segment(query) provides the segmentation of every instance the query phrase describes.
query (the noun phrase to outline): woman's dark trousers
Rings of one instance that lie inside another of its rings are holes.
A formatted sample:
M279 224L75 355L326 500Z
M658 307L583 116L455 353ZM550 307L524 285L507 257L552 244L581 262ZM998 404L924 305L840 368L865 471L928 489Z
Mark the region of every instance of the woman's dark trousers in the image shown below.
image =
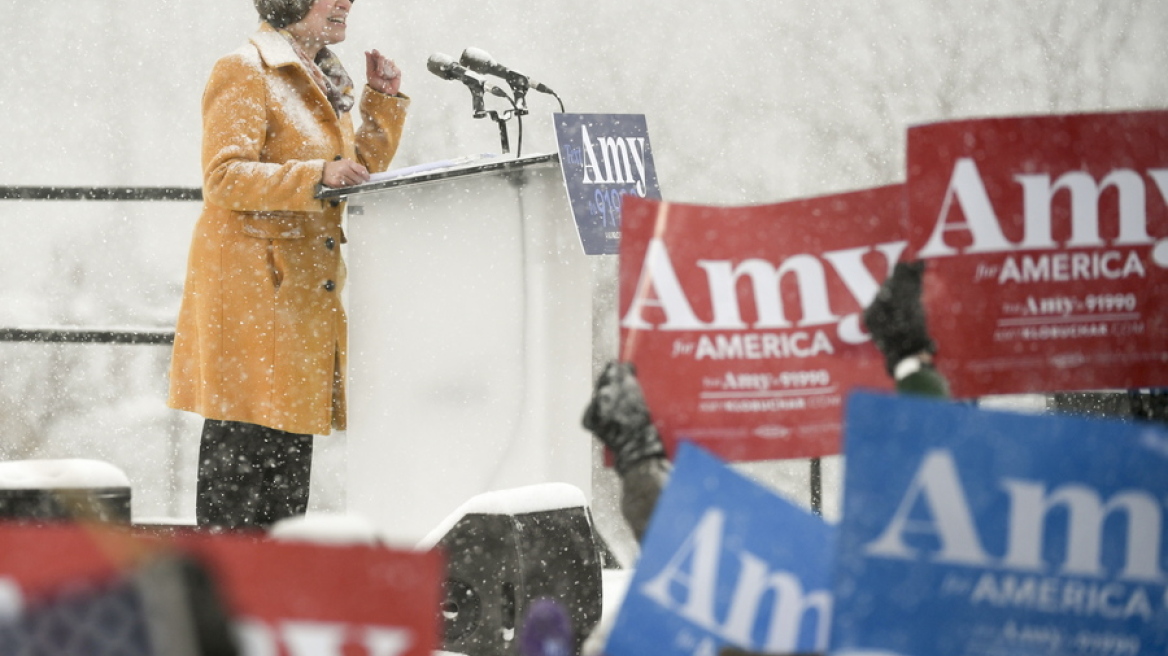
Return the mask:
M307 509L310 485L313 436L287 432L253 424L207 419L204 424L200 445L196 505L196 518L199 526L225 529L266 528L282 518L304 514Z

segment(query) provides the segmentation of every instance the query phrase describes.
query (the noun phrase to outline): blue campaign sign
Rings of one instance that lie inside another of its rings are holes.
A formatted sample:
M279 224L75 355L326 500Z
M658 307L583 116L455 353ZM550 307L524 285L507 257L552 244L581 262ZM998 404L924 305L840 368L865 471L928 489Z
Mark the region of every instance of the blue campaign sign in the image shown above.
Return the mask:
M950 402L858 393L850 397L845 415L845 485L834 583L833 654L872 653L938 656L1057 654L1067 656L1165 654L1168 648L1164 509L1168 499L1168 431L1160 425L1074 417L993 412Z
M604 651L607 656L716 656L724 645L766 653L822 652L827 644L832 601L828 590L834 529L822 520L740 474L697 446L682 442L676 457L674 473L660 498L642 544L642 554Z
M626 114L557 114L553 117L562 171L574 217L585 253L589 255L619 254L621 201L624 195L632 194L642 198L661 199L644 115Z

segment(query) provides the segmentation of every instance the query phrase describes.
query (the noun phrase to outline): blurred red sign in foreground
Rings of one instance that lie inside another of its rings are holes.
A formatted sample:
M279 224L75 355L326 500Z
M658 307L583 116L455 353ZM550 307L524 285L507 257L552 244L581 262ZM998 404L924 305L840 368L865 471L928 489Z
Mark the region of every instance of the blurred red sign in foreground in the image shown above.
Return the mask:
M243 653L276 654L318 653L323 655L380 654L387 656L429 656L438 645L443 563L439 552L401 551L369 546L325 546L308 543L277 542L257 535L213 535L184 533L172 538L146 537L114 529L66 524L43 526L0 524L0 586L9 597L16 588L26 604L53 593L124 574L128 564L153 550L190 554L210 571L242 641Z
M897 185L831 196L769 205L724 208L667 203L626 197L623 205L620 262L620 315L622 359L634 362L650 411L671 453L679 440L691 441L729 461L815 457L839 453L843 398L852 387L891 389L882 358L861 325L859 313L872 299L906 246L900 234L904 187Z
M1151 111L955 121L914 127L908 131L906 236L909 241L908 257L928 260L923 296L931 332L940 347L938 364L957 396L1095 389L1117 389L1168 385L1168 195L1168 111Z

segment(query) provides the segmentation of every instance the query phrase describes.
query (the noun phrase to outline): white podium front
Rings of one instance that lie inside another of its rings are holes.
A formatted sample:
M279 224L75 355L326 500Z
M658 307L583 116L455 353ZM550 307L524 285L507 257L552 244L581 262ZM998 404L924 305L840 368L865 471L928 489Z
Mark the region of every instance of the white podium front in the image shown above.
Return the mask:
M375 521L394 541L414 545L467 499L481 493L546 482L569 482L591 497L591 437L579 424L592 387L592 273L577 236L556 155L543 155L394 179L326 193L349 200L347 309L350 323L347 509Z

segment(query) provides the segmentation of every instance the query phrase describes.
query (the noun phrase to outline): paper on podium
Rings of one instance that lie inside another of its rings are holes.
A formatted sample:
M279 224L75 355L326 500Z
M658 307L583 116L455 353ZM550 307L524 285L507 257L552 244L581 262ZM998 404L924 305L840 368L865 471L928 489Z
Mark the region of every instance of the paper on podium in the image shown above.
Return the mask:
M380 182L409 176L424 173L445 170L478 163L484 160L492 159L499 156L492 154L480 154L451 159L443 160L390 170L370 175L369 183Z

